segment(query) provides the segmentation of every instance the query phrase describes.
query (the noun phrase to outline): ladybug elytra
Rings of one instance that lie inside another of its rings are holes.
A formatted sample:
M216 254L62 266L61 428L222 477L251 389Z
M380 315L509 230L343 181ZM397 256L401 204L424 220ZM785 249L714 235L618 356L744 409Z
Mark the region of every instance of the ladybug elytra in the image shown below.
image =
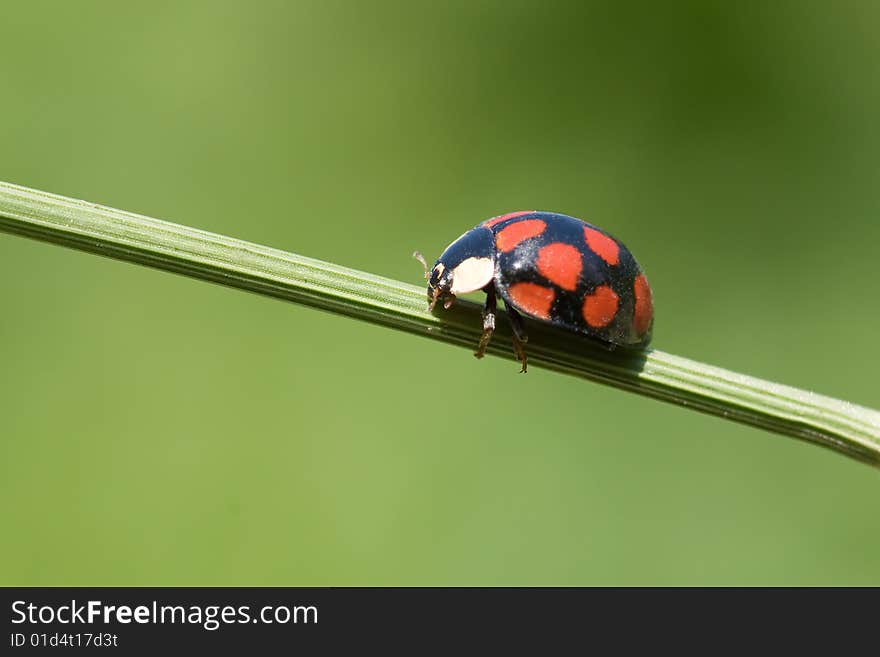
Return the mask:
M644 347L650 341L653 319L652 293L642 270L628 249L605 231L573 217L550 212L524 211L497 216L482 223L452 242L438 259L430 272L427 293L431 311L439 301L447 309L454 303L456 295L482 290L487 294L483 315L483 333L475 354L479 359L483 356L494 331L498 295L504 300L512 327L514 351L525 373L527 363L523 344L528 341L521 315L586 335L603 343L610 349L617 346Z

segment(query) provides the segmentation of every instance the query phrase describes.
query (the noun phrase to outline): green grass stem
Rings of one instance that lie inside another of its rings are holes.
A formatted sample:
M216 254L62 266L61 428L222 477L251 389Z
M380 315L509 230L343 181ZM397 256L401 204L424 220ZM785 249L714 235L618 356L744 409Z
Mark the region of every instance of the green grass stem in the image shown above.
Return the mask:
M461 299L451 311L426 312L425 288L241 240L0 181L0 231L20 235L274 297L472 349L481 333L480 306ZM642 352L609 352L576 335L530 321L529 364L604 384L810 442L874 465L880 465L880 412L858 405L719 368L653 349ZM510 333L501 317L498 333L486 353L511 359ZM518 370L511 362L511 377Z

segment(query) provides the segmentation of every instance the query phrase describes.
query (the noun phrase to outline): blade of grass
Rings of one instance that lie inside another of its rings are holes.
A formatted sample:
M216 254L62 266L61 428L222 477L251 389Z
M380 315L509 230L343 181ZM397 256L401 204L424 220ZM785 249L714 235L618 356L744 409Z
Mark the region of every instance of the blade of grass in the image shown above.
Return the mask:
M480 306L461 300L451 311L428 313L424 288L260 245L74 199L0 182L0 230L271 296L473 349L481 333ZM587 379L818 444L871 464L880 466L880 412L850 403L711 366L657 350L607 352L584 338L537 323L528 323L530 365ZM506 322L500 320L498 334L487 353L511 358Z

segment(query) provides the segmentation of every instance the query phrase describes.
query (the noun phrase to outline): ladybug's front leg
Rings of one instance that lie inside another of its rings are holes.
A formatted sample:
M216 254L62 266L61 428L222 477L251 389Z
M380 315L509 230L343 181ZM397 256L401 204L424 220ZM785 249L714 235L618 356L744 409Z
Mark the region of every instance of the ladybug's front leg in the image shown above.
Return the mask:
M527 370L527 359L524 346L528 339L523 320L520 314L508 304L505 304L510 322L513 334L512 338L514 350L517 360L521 361L522 365L520 373L525 373Z
M485 305L482 313L483 321L483 332L474 356L481 359L484 355L495 329L495 315L497 308L497 300L494 286L490 284L485 289L487 295Z

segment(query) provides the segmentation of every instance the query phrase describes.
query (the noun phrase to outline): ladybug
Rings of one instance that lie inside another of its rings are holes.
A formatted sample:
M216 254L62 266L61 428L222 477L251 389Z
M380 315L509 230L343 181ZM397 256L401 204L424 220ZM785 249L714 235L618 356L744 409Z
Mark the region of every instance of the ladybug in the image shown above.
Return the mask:
M527 336L521 315L586 335L612 350L618 346L641 348L650 342L653 322L652 293L645 276L632 254L622 243L601 229L574 217L550 212L520 211L491 218L465 233L448 246L429 272L424 258L416 254L425 267L430 311L439 302L448 310L458 295L483 289L487 294L483 315L483 332L474 356L482 358L494 332L498 295L504 300L512 327L514 351L525 373L527 362L524 346Z

